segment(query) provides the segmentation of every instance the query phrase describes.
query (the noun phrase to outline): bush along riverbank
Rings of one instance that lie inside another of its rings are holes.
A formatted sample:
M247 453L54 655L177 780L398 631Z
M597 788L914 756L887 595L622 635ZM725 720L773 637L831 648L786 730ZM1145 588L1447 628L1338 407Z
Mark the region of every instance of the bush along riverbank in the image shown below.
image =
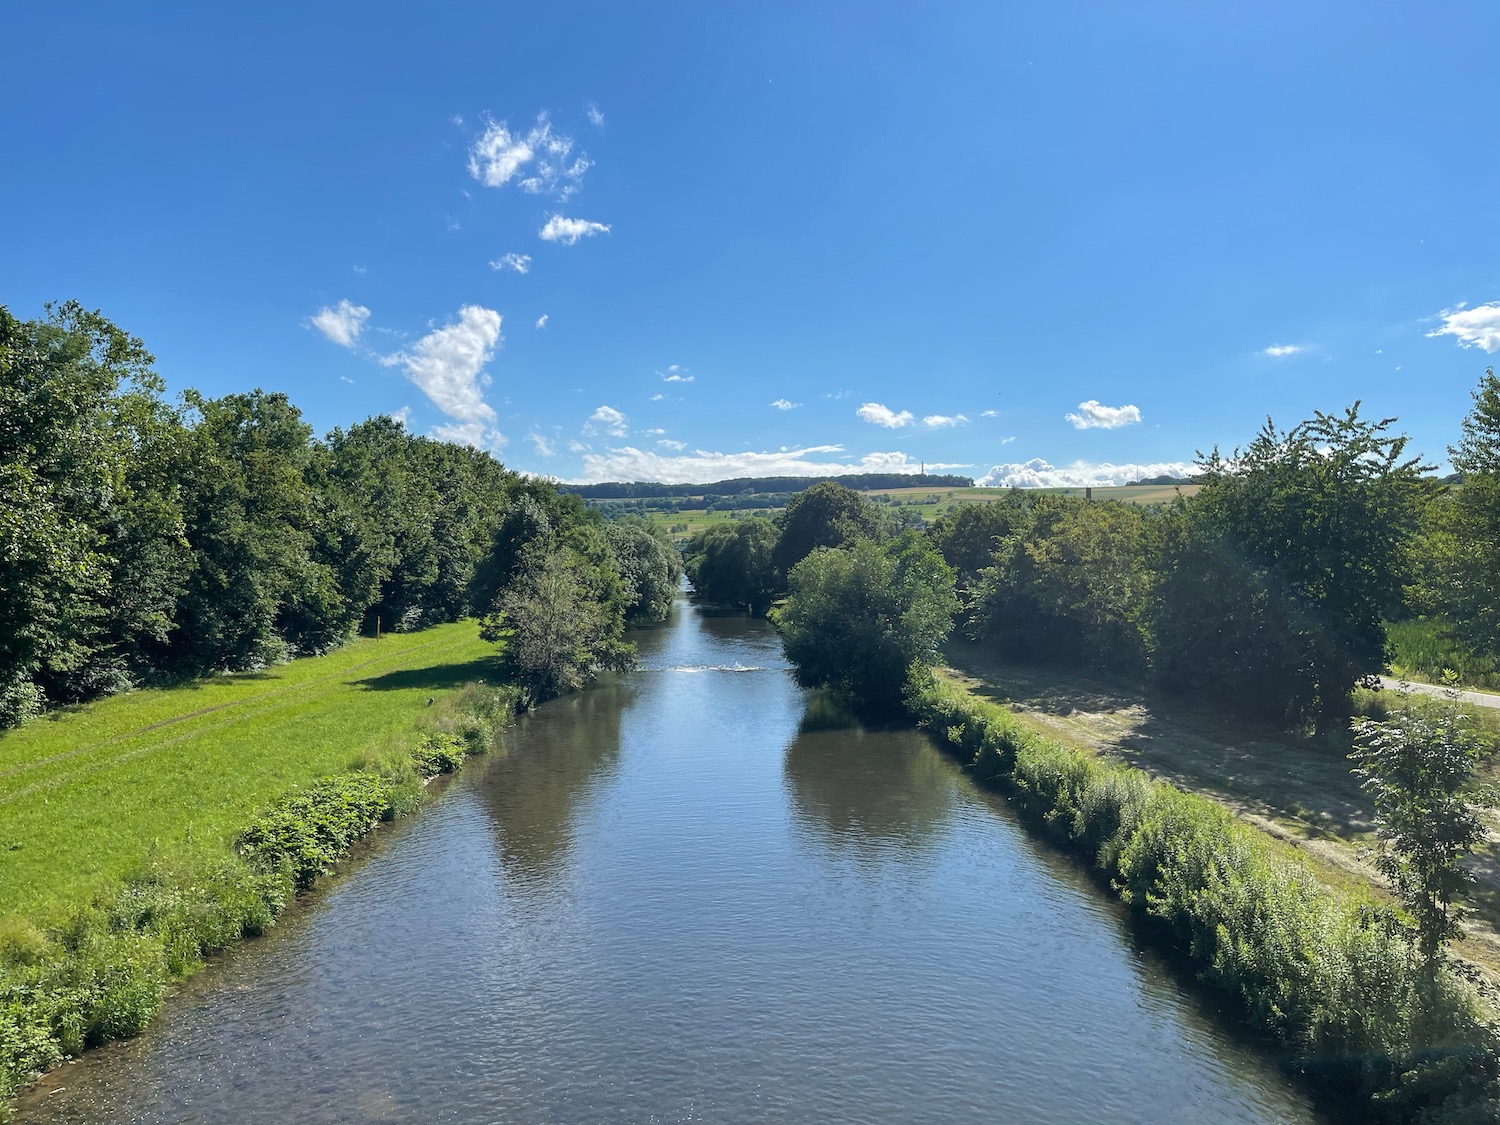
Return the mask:
M238 837L234 850L211 863L178 861L156 855L114 889L48 932L13 917L0 925L0 1120L7 1120L9 1097L39 1073L84 1049L139 1033L161 1007L170 984L200 968L205 958L239 939L263 933L301 890L307 889L378 823L408 814L419 805L425 785L432 777L457 770L468 756L483 753L515 710L515 690L472 684L453 693L431 709L420 728L369 749L353 772L324 778L286 796L256 817Z
M1500 1030L1487 1020L1470 988L1445 965L1431 971L1418 954L1409 926L1399 912L1368 894L1330 889L1299 859L1216 804L1125 766L1107 763L1042 737L1007 711L926 670L914 670L905 695L909 712L968 766L978 781L1001 789L1049 836L1087 861L1106 884L1136 911L1166 929L1211 984L1237 1001L1247 1019L1287 1050L1295 1066L1317 1091L1356 1120L1454 1125L1500 1121Z

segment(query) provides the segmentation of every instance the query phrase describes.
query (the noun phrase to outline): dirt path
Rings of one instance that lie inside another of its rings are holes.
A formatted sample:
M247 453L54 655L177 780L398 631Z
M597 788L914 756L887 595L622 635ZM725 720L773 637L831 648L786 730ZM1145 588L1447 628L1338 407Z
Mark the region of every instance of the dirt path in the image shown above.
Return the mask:
M1142 769L1154 776L1213 799L1312 858L1326 880L1337 885L1358 881L1382 885L1370 859L1375 827L1368 802L1352 773L1343 747L1324 742L1288 740L1251 731L1214 713L1168 706L1140 690L1059 671L1001 663L976 648L955 643L948 652L949 670L975 693L1010 707L1056 739ZM1469 904L1475 912L1457 952L1484 971L1492 1003L1500 993L1500 808L1483 810L1491 829L1489 843L1470 865L1478 881Z

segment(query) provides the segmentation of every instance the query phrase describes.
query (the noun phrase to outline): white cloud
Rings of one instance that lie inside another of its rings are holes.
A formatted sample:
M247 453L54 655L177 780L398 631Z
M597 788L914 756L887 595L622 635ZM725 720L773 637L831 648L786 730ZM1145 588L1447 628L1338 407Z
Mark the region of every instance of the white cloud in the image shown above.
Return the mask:
M546 328L549 320L549 314L543 314L535 321L535 328L539 330Z
M1017 439L1015 435L1002 438L1000 442L1001 445L1006 445L1014 443Z
M659 446L675 451L680 451L686 448L686 442L672 439L659 439L656 444Z
M1297 354L1303 351L1302 345L1273 345L1267 347L1262 350L1263 355L1273 358L1281 358Z
M693 383L696 376L687 373L677 364L671 364L665 370L656 372L664 382L673 383Z
M1456 338L1461 346L1467 348L1478 348L1488 353L1493 353L1500 349L1500 302L1492 302L1472 308L1465 308L1462 304L1453 309L1445 309L1439 314L1444 322L1443 327L1426 333L1428 337L1450 335Z
M370 309L361 305L355 305L347 299L341 299L335 307L325 307L309 319L310 324L324 334L327 339L341 346L350 347L354 345L371 313Z
M573 156L574 140L553 130L547 114L539 114L535 125L524 135L510 131L506 122L487 120L484 130L474 141L469 151L468 170L474 178L487 186L498 188L521 176L516 184L530 194L554 194L565 200L578 190L584 174L592 163L583 155Z
M364 275L368 273L367 267L360 265L354 265L352 268L353 272L359 275Z
M964 414L957 414L952 416L936 415L925 416L922 421L927 428L945 428L966 424L969 420Z
M608 405L601 405L589 416L589 421L604 427L610 435L617 437L624 437L628 431L628 417L620 411Z
M387 416L404 425L409 421L411 414L411 407L408 405L403 405L399 410L395 411L389 412Z
M921 463L902 452L879 452L841 460L813 459L845 452L841 445L827 445L765 452L730 453L695 450L686 455L672 456L630 447L611 449L606 453L588 453L583 458L585 482L629 480L654 481L669 483L701 483L746 476L787 475L835 475L864 472L916 474L921 471ZM926 463L929 472L965 468L962 464Z
M994 465L986 474L975 481L980 487L1014 487L1031 488L1123 485L1135 480L1165 475L1188 476L1198 471L1194 463L1184 461L1146 464L1122 464L1077 462L1059 468L1037 457L1026 462Z
M340 381L353 385L356 382L353 378L346 375L339 375Z
M605 120L604 115L594 103L589 103L586 109L586 113L590 122L596 127L603 127Z
M986 418L991 418L998 417L1000 412L997 410L989 409L981 412L979 417Z
M407 375L443 413L456 421L433 429L434 437L484 447L497 447L506 441L495 428L497 414L484 399L481 388L489 381L484 371L501 339L501 315L496 311L473 305L460 308L457 321L435 330L418 340L411 351L402 351L385 358L384 363L404 366Z
M542 457L547 458L553 457L556 453L556 448L544 435L533 430L527 436L532 443L537 454Z
M1067 413L1064 418L1078 429L1100 428L1111 429L1139 423L1143 420L1139 407L1132 405L1125 405L1118 407L1104 406L1096 400L1089 400L1079 404L1078 413Z
M787 411L801 407L804 404L792 402L785 398L779 398L768 405L782 411Z
M574 245L582 238L601 233L610 233L612 227L602 223L579 219L567 218L559 214L552 214L539 232L541 240L558 242L568 246Z
M641 433L646 435L655 436L661 435L666 432L664 428L657 427L655 428L650 428L639 431Z
M514 252L509 252L496 259L490 261L489 266L496 271L512 271L523 276L529 272L532 260L531 256Z
M889 428L899 428L914 422L914 417L909 411L893 412L883 404L875 403L864 403L856 410L856 415L864 421Z
M660 401L665 399L666 395L663 393L657 393L650 396L650 401Z
M592 447L575 439L570 439L567 446L570 452L575 453L583 453L591 450Z

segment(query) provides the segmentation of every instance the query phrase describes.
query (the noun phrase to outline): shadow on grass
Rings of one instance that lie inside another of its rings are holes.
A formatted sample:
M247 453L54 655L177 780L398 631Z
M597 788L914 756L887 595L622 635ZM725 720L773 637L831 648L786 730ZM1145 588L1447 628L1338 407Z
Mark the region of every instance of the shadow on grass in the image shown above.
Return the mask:
M356 685L367 690L384 691L415 689L436 690L453 688L474 681L497 683L501 678L498 656L486 656L465 662L439 665L427 668L400 670L351 681Z

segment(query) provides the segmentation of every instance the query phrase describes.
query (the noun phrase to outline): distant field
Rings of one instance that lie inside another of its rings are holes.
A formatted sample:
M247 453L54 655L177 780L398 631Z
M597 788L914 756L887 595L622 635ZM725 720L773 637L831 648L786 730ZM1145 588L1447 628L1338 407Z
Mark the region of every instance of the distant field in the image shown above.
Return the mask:
M301 784L352 767L364 749L411 726L433 696L467 681L483 678L496 652L471 621L354 642L327 656L303 659L258 673L222 676L169 689L139 691L38 720L0 738L0 914L18 913L43 921L55 920L158 849L167 854L219 854L265 805Z
M913 487L872 491L866 494L873 498L885 498L902 507L914 507L924 518L931 520L957 506L992 502L1002 497L1007 490L975 487L967 488ZM1115 486L1095 487L1091 492L1095 499L1109 499L1141 504L1168 503L1178 495L1191 496L1200 490L1199 484L1176 485ZM736 518L731 512L690 509L673 512L644 512L654 523L671 531L674 539L681 541L712 524ZM1083 487L1026 490L1060 495L1085 496ZM774 516L784 509L778 508L742 509L740 519L752 515Z

